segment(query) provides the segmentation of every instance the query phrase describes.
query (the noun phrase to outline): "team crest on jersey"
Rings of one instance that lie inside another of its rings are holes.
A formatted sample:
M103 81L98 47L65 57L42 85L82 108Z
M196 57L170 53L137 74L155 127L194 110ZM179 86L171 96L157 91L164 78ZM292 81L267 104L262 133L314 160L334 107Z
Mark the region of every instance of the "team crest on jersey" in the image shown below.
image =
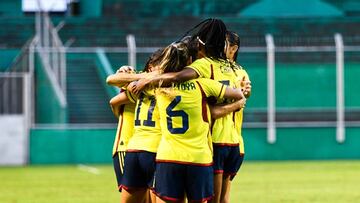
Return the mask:
M232 71L231 67L229 66L220 66L220 69L222 73L228 73Z

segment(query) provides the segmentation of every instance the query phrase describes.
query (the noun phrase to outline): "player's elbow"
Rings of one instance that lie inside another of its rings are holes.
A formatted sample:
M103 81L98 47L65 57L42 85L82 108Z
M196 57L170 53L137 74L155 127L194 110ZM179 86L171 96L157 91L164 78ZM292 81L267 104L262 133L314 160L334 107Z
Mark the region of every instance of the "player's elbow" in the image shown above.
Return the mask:
M109 75L106 79L106 83L109 85L116 85L116 79L115 75Z
M111 75L106 78L106 82L108 85L112 85L113 83L112 79L112 75Z
M109 105L113 108L117 105L119 105L117 103L119 102L115 99L117 98L112 98L111 100L110 98Z

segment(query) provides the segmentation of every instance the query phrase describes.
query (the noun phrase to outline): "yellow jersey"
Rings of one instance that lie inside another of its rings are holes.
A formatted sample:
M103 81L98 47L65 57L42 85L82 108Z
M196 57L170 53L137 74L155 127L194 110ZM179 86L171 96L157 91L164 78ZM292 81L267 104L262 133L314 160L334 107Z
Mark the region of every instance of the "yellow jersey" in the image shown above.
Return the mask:
M243 154L245 153L244 143L242 135L242 130L243 116L243 112L244 108L243 108L236 112L234 112L234 118L235 126L236 130L240 136L240 143L239 141L240 147L240 153ZM233 67L234 67L235 72L237 79L238 82L236 82L237 85L241 83L239 82L242 81L244 77L246 81L247 80L251 80L249 78L249 76L245 70L240 66L235 63Z
M235 88L237 79L234 71L231 67L231 64L226 60L214 60L210 58L206 57L205 58L199 59L195 61L187 67L194 69L198 73L199 77L212 79L231 87ZM238 146L240 141L240 137L235 128L233 112L223 117L215 120L214 119L211 129L213 143L216 145L233 146ZM224 104L232 102L232 101L226 99L216 100L216 104Z
M129 92L126 93L131 102L136 102L135 112L134 119L134 133L127 146L127 151L146 151L156 153L160 140L161 136L161 132L159 120L160 120L159 115L158 109L156 105L156 99L154 95L154 90L150 90L140 93L139 97Z
M121 106L120 109L120 114L117 129L114 143L112 152L113 156L118 152L121 151L126 151L127 145L129 141L133 134L134 128L134 114L135 104L131 103L130 104L126 104Z
M156 158L157 162L169 162L182 164L201 165L212 165L212 146L210 130L210 113L206 98L212 96L222 100L226 87L220 83L209 79L201 78L175 84L170 88L159 88L156 93L157 101L157 105L159 109L162 135Z

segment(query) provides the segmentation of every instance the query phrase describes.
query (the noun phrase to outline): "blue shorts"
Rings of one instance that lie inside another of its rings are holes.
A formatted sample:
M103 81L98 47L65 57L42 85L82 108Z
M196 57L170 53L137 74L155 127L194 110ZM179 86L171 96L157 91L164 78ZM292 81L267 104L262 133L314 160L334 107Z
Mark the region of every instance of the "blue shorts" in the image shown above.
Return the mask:
M116 177L117 181L118 190L121 192L121 187L124 169L124 162L125 152L123 151L119 152L117 152L113 157L113 164Z
M125 190L136 189L147 188L151 188L153 184L154 175L155 169L155 161L156 153L149 152L145 151L141 151L137 152L126 152L125 160L124 173L122 180L121 188L124 188Z
M239 146L227 146L215 145L214 143L213 148L214 152L213 159L213 163L214 173L217 174L222 173L225 175L229 175L231 176L231 180L233 179L240 168L241 165L243 161L244 156L240 154Z
M164 200L171 201L180 201L184 199L184 195L186 194L188 201L203 201L212 199L213 195L213 171L212 166L202 166L190 165L171 163L157 163L155 175L155 194L159 197Z

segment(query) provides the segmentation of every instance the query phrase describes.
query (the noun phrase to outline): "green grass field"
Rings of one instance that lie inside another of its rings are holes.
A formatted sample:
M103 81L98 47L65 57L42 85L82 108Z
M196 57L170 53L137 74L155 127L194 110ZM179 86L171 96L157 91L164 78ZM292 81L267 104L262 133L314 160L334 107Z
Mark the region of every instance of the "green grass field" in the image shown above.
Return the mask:
M350 203L360 202L360 161L294 161L272 162L255 162L245 161L240 172L233 182L232 188L231 199L233 203L255 203L262 202L266 203L291 202L324 202L328 203L335 202L352 202ZM120 195L116 190L115 177L111 165L92 165L91 168L78 166L39 166L17 167L0 167L0 203L82 203L104 203L119 202Z

